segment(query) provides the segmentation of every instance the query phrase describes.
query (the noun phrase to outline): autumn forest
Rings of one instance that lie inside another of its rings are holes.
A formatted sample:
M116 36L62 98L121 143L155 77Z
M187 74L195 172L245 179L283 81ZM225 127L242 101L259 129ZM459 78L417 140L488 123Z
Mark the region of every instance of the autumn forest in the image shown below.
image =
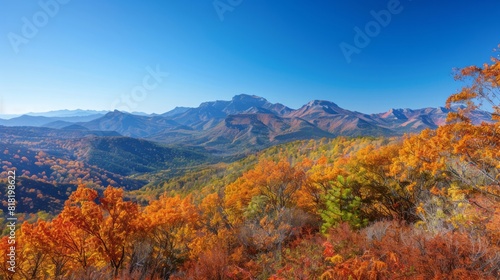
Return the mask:
M86 136L75 130L76 137L49 141L29 137L41 132L33 130L23 132L26 137L4 139L2 143L2 181L11 170L16 170L18 199L17 208L18 225L15 229L16 258L15 273L9 270L9 229L5 227L0 245L0 278L9 279L325 279L500 279L500 60L493 58L491 63L459 69L456 74L457 83L466 83L462 90L450 96L445 105L450 110L445 125L400 136L340 136L333 138L318 137L288 141L222 160L201 151L152 145L145 141L119 138L115 135ZM485 108L491 112L491 120L478 124L471 119L472 113ZM143 159L134 149L142 149Z

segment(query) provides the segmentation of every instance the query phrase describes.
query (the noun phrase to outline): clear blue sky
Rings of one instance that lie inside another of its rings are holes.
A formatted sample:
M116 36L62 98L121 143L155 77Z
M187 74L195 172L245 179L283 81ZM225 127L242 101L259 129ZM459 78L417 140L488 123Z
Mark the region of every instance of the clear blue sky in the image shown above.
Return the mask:
M462 86L453 80L452 68L488 62L500 40L500 0L469 1L401 0L398 14L393 14L387 26L372 30L376 34L367 45L351 56L349 64L339 46L343 41L354 46L355 26L363 29L373 18L370 12L385 9L392 0L295 1L242 0L240 4L223 13L222 19L216 11L213 0L190 1L182 0L149 1L109 0L59 0L24 1L14 0L0 0L0 113L21 113L65 109L86 109L109 110L127 107L133 111L162 113L176 106L198 106L202 101L230 99L234 95L242 93L258 95L294 108L314 99L330 100L345 108L369 113L386 111L390 108L441 106L449 95ZM149 77L148 67L169 73L168 77L160 76L159 83ZM39 3L57 3L58 10L49 4L49 15ZM221 3L238 3L238 0L220 0L218 7L223 8ZM133 92L144 84L149 90ZM128 98L128 105L124 106L119 98ZM27 25L31 24L38 30L34 32Z

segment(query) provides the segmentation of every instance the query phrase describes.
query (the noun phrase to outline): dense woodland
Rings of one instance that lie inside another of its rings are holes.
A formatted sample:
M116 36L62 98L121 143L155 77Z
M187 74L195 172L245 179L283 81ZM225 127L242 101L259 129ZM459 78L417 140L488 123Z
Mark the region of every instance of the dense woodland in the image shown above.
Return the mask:
M489 65L467 67L457 72L457 78L467 83L459 93L450 96L446 105L464 104L456 113L450 113L447 125L399 138L341 138L293 142L271 148L233 163L220 163L187 172L182 176L151 184L139 190L127 192L109 180L94 180L92 185L82 182L69 196L61 212L53 216L41 215L22 224L17 231L17 265L15 274L7 272L6 253L0 255L0 274L5 279L152 279L500 279L500 114L500 61L494 58ZM25 178L45 176L47 180L71 184L71 174L88 171L81 163L69 161L63 164L40 153L18 160L35 165L35 172L22 171ZM492 122L473 125L467 114L485 105L493 111ZM97 183L112 184L100 193L93 186ZM9 245L5 236L0 243L2 252L7 252Z

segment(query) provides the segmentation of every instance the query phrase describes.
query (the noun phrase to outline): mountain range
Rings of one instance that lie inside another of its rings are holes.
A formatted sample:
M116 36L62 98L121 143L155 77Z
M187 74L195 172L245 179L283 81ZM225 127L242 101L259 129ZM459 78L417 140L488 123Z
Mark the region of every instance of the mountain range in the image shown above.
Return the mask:
M203 168L213 163L232 162L258 150L275 145L296 140L327 138L339 136L397 136L427 128L433 129L445 123L449 110L445 108L403 109L393 109L379 114L366 114L341 108L331 101L314 100L297 109L293 109L279 103L271 103L262 97L246 95L237 95L230 100L206 102L195 108L178 107L163 114L143 114L114 111L110 112L94 111L61 111L44 113L40 115L24 115L6 120L0 119L0 159L4 173L11 168L18 170L20 179L18 185L19 196L26 197L18 211L35 214L39 210L55 213L61 210L64 202L81 181L96 186L119 186L129 190L162 186L183 188L182 180L172 185L164 183L171 179L189 172L206 172ZM492 120L489 112L474 111L471 117L475 123Z
M204 147L205 149L228 153L232 153L245 149L257 149L291 140L343 136L396 136L411 132L417 132L427 128L434 129L445 123L447 115L451 110L442 107L417 109L392 109L386 112L375 114L366 114L341 108L333 102L321 100L314 100L297 109L292 109L280 103L271 103L264 98L252 95L240 94L227 101L215 101L202 103L198 108L177 107L173 110L160 115L133 114L119 111L107 112L87 111L83 114L67 111L63 115L57 114L41 116L25 115L7 120L0 120L0 126L34 126L76 131L93 131L114 132L124 136L139 138L165 143ZM484 111L474 111L472 117L475 123L491 120L491 114Z

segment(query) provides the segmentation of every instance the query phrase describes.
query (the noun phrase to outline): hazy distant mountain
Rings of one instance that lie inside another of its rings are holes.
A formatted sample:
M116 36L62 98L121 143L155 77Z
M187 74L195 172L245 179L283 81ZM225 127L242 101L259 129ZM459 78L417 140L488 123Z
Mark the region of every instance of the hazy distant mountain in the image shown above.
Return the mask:
M29 113L22 115L2 115L6 118L0 118L0 125L9 126L32 126L56 128L62 128L78 122L88 122L99 118L111 112L109 111L83 110L78 109L76 110L61 110L38 113ZM139 116L154 116L154 114L149 114L141 112L128 113Z
M134 111L135 112L130 112L130 114L142 116L155 116L158 114L150 114L142 112L138 112Z
M52 117L59 118L64 117L62 118L73 117L83 117L99 115L103 115L109 112L109 111L84 110L78 109L76 110L60 110L44 112L32 112L24 114L0 114L0 119L6 120L18 117L25 115L39 117Z
M43 127L52 128L60 129L64 128L71 127L75 124L74 123L63 121L54 121L52 122L51 122L43 124ZM79 126L81 128L85 128L80 126Z
M381 125L389 128L395 131L402 132L416 132L428 128L434 129L446 123L447 116L450 111L454 111L459 108L457 107L450 109L442 107L437 108L409 109L391 109L385 113L373 114L372 117ZM473 111L470 117L474 124L479 124L484 121L487 122L491 121L491 115L489 112L481 111Z
M41 126L54 127L51 125L55 122L75 123L78 122L87 122L99 118L103 116L103 114L93 114L95 115L77 116L55 117L24 115L8 119L0 119L0 125L7 126L35 126L39 127Z
M21 116L21 114L0 114L0 119L5 120L6 120L17 117Z
M185 107L175 107L174 109L165 113L161 114L161 116L168 117L172 117L183 113L193 108Z
M50 118L41 116L35 116L23 115L18 117L17 117L6 120L0 120L0 125L9 126L41 126L47 123L53 122L54 120Z
M79 117L97 115L103 115L109 112L110 111L106 111L86 110L77 109L75 110L60 110L45 112L41 112L35 113L31 112L24 115L34 116L53 117Z
M178 123L162 116L140 116L115 110L114 112L110 112L100 118L87 122L77 123L81 126L91 130L111 131L115 131L125 136L140 138L145 138L166 129L175 129L180 126Z

